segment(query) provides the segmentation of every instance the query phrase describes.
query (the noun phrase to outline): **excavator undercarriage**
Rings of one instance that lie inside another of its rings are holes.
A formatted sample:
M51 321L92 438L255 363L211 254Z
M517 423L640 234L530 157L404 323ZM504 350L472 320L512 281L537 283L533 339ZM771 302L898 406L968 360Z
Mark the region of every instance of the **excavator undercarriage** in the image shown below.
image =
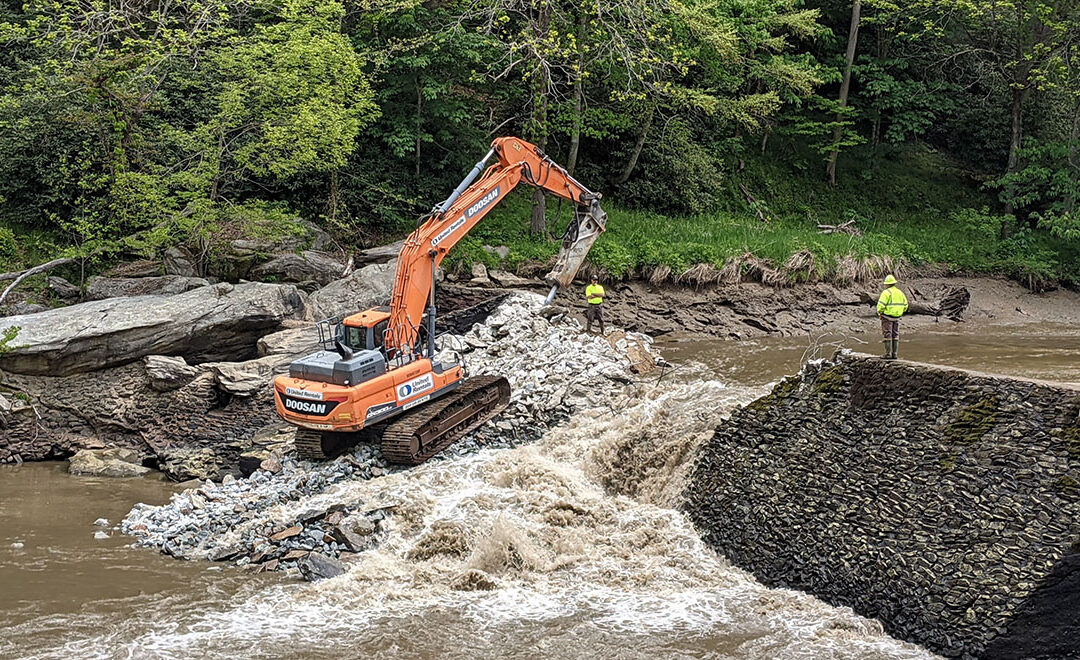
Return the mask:
M395 464L417 465L427 460L485 422L500 414L509 405L511 389L507 378L495 376L476 376L468 379L452 393L445 395L429 405L404 413L391 421L368 427L358 432L333 432L299 428L296 433L295 446L299 457L307 460L320 461L335 457L362 442L378 442L386 459Z

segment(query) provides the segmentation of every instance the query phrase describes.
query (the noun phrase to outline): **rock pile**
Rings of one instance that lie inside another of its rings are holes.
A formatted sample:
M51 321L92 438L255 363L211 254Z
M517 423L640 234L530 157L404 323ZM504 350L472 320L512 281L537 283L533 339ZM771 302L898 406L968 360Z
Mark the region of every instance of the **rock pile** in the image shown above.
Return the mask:
M378 544L381 522L394 508L395 502L335 501L324 493L331 486L342 481L378 478L400 469L388 464L377 447L362 443L353 452L321 465L300 461L274 451L248 479L226 479L175 495L170 503L159 507L138 504L122 523L122 530L136 537L140 545L154 547L174 557L232 561L239 565L253 564L260 570L300 569L304 558L304 575L317 575L330 564L312 553L333 558ZM536 439L552 426L579 409L604 405L622 394L624 386L635 378L627 348L650 355L650 340L642 335L620 335L616 343L583 333L579 322L560 309L543 309L541 296L517 293L508 298L485 320L463 335L446 335L440 359L463 359L469 375L500 374L509 378L513 392L508 410L433 460L445 460L486 447L510 447Z
M801 589L884 622L887 632L949 656L1028 657L1033 649L1055 658L1080 654L1080 626L1066 603L1080 598L1080 561L1076 561L1080 531L1080 391L1073 387L977 374L956 369L840 353L830 362L809 363L801 375L783 380L768 395L735 412L706 443L686 489L686 510L709 544L769 585Z

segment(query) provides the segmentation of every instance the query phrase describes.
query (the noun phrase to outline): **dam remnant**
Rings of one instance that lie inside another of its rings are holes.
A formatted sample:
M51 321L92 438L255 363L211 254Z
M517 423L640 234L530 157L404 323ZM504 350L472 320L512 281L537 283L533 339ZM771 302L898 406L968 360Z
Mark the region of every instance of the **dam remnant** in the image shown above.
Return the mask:
M685 493L685 509L709 544L769 585L799 589L883 622L887 632L952 657L1075 657L1080 654L1080 489L1080 388L903 361L892 362L841 351L829 361L810 362L799 375L784 379L766 396L736 411L703 447Z

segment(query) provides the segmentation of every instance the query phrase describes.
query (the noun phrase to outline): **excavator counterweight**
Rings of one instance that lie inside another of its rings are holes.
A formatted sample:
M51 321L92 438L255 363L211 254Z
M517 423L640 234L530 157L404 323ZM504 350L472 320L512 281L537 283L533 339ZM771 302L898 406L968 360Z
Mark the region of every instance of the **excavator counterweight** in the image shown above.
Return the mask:
M573 202L576 211L563 236L558 257L545 279L551 287L549 303L560 288L569 287L595 240L605 230L606 216L599 203L602 196L586 188L533 145L513 136L494 139L491 148L447 198L432 208L400 249L390 307L375 308L346 317L335 329L326 349L293 362L288 375L278 376L274 382L277 415L297 426L296 447L300 457L319 461L347 449L365 435L378 440L388 461L418 465L505 409L510 399L510 386L506 378L488 376L466 377L463 365L438 361L435 338L435 271L449 251L522 182Z

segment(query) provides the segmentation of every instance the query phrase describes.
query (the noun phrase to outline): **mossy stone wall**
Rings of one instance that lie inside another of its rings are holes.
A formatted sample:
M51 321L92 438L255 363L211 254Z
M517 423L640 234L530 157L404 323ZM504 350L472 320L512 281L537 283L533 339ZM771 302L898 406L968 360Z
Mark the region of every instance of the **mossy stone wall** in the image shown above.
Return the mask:
M1080 598L1080 560L1080 390L1073 387L986 375L942 367L839 352L832 360L807 365L799 376L785 379L767 396L735 412L704 447L686 491L686 509L708 543L770 585L800 589L882 621L890 633L952 657L1080 657L1080 614L1067 604Z

